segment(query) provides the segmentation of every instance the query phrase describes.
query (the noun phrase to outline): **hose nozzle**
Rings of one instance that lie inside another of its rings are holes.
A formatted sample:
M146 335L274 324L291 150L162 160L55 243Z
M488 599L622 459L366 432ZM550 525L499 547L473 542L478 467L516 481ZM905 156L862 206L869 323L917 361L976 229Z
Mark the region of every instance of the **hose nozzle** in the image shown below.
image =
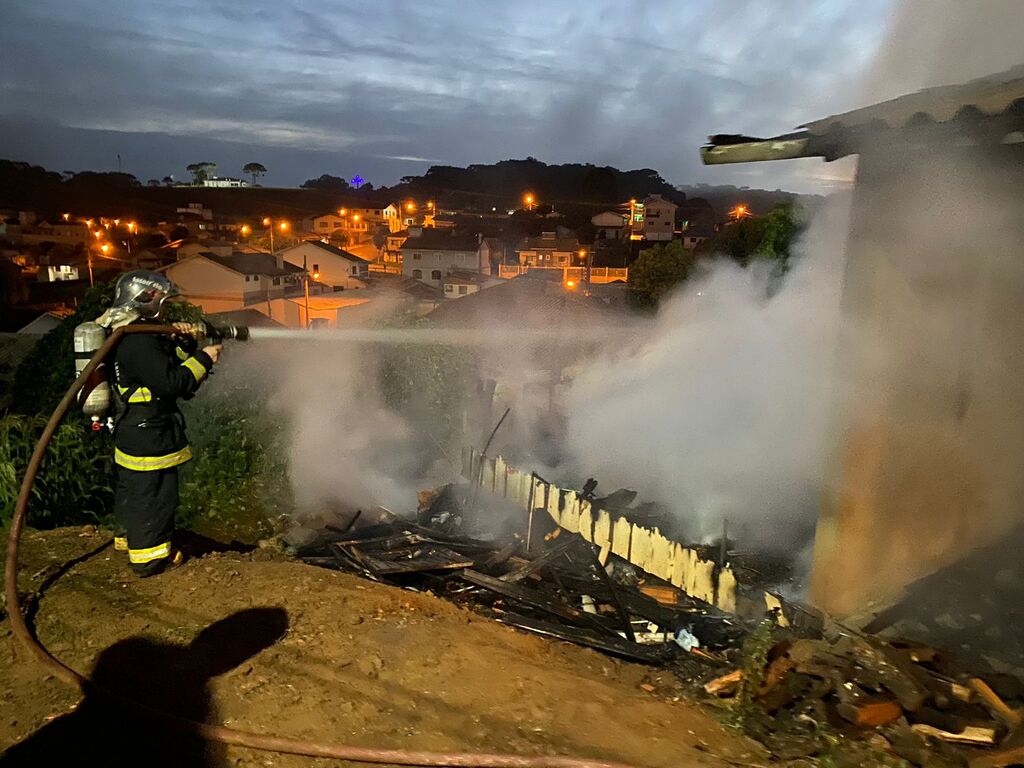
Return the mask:
M247 341L250 337L248 326L240 325L215 325L207 321L205 324L207 337L213 342L218 344L228 340Z

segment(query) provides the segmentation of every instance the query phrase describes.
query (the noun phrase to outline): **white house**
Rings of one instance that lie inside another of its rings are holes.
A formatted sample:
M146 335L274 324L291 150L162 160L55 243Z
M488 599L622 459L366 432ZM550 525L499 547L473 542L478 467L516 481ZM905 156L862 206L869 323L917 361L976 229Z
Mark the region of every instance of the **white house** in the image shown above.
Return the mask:
M675 214L678 207L673 203L664 199L659 195L651 195L643 201L643 236L645 240L660 241L671 241L674 235L675 227Z
M540 237L528 238L521 242L517 250L518 259L521 266L526 266L536 268L558 268L574 266L578 263L578 257L580 245L576 237L559 237L556 232L547 231L542 233Z
M300 270L308 270L310 274L319 273L317 281L335 290L365 287L365 279L369 274L369 261L342 249L317 240L310 240L280 251L279 256L287 263L296 267Z
M484 288L502 283L500 279L477 273L457 271L445 276L442 280L444 295L446 299L460 298L478 292Z
M234 253L226 257L209 252L193 255L166 267L162 270L181 290L185 298L201 307L205 313L239 310L251 304L261 311L260 303L302 291L301 269L269 253Z
M455 271L459 270L479 273L484 272L480 250L480 238L471 234L462 234L443 229L414 227L410 229L410 234L401 247L403 274L439 288L443 286L443 278Z
M618 240L624 238L628 221L628 214L622 213L615 211L604 211L594 215L591 219L591 223L596 229L596 235L598 239Z
M199 186L210 188L234 188L247 187L249 183L242 179L227 177L210 177L202 180Z

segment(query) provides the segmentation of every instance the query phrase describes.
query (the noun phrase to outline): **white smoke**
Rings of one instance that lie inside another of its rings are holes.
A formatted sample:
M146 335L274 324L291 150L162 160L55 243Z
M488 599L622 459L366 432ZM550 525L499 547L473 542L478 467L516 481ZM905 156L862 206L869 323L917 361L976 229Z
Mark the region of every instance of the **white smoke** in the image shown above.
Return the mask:
M730 530L759 543L790 542L814 521L835 389L833 375L848 201L846 196L831 199L814 219L780 288L769 296L772 280L768 264L754 264L746 270L725 259L709 264L704 275L689 281L663 307L648 340L635 353L612 356L586 369L570 391L568 440L578 474L596 476L605 492L621 486L635 488L646 498L666 503L686 521L686 537L698 540L721 532L723 518L728 518Z

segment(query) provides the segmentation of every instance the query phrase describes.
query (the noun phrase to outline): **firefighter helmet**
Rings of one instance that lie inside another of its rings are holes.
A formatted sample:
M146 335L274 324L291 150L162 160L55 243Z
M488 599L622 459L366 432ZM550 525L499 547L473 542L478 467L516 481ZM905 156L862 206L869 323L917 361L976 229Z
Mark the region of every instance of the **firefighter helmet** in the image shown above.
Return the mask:
M164 301L178 292L176 287L165 275L147 270L137 270L123 274L116 283L112 309L120 309L137 313L141 317L152 319L159 315Z

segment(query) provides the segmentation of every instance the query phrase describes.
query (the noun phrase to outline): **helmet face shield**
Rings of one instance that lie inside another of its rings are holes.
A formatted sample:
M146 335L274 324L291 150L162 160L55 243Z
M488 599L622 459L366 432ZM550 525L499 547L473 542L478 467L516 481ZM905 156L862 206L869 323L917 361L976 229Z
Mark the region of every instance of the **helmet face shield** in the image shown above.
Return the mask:
M166 300L178 292L173 283L163 274L142 270L125 273L119 278L115 288L113 307L132 311L143 317L151 319L158 317Z

